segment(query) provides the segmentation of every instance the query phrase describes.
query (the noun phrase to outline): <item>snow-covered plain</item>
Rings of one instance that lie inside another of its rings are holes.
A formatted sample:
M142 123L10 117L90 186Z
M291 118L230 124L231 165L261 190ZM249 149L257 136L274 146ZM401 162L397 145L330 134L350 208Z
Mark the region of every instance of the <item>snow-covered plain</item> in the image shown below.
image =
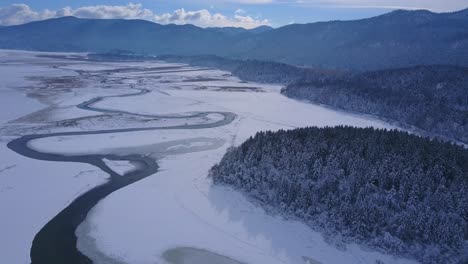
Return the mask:
M30 159L17 154L6 147L7 143L22 132L18 129L11 134L2 133L9 127L22 127L27 124L20 124L14 120L27 114L47 108L49 107L25 95L35 83L24 78L32 76L54 76L73 75L74 73L50 68L50 60L42 59L34 57L35 53L11 51L0 51L0 210L1 214L0 223L0 263L30 263L29 253L32 240L42 227L54 216L81 194L96 186L105 182L109 175L88 164L47 162ZM39 125L34 121L29 121L28 127L35 127ZM59 60L54 62L60 64Z
M0 210L8 217L0 219L0 235L0 245L9 254L0 256L1 263L29 263L29 251L31 240L41 227L79 194L105 181L106 175L90 165L38 161L24 158L8 150L5 145L13 137L34 130L39 132L107 129L108 123L96 122L83 127L72 122L66 127L58 125L59 119L86 118L100 114L72 107L97 96L134 93L134 88L149 89L150 93L129 97L112 97L97 103L94 107L144 114L188 115L199 112L231 112L236 114L236 119L228 125L212 128L159 130L77 136L52 137L35 140L28 145L41 152L56 153L67 155L84 154L149 155L157 160L160 170L152 176L112 193L95 206L77 231L79 249L97 263L115 262L122 263L174 263L165 255L179 248L192 248L214 253L244 263L374 263L378 260L388 263L414 263L409 260L399 259L352 244L344 249L328 244L318 232L299 222L269 215L238 192L227 187L212 185L211 179L207 177L209 168L220 160L228 147L240 144L259 130L291 129L297 127L346 125L392 128L390 125L371 119L335 111L318 106L289 99L279 94L279 86L243 82L223 71L209 70L186 71L188 66L156 62L132 63L79 62L48 58L36 58L34 53L1 51L0 66L6 69L34 66L39 70L17 75L15 82L21 83L24 76L36 76L46 72L60 72L59 76L76 76L76 70L88 73L86 80L74 79L75 86L67 89L58 85L56 80L36 81L37 86L48 84L47 89L41 91L40 101L47 104L41 114L40 124L31 115L18 121L2 125L0 152ZM107 165L121 175L133 168L132 164L106 160ZM180 72L167 70L164 74L150 67L184 66ZM107 72L103 78L99 71L125 68L139 68L136 72ZM222 87L258 87L240 92ZM208 123L220 119L215 113L204 121ZM24 91L36 96L38 91L34 88ZM120 115L110 115L110 119L125 118ZM21 60L13 63L17 52ZM212 81L202 81L207 78L217 79ZM49 92L54 95L47 99Z

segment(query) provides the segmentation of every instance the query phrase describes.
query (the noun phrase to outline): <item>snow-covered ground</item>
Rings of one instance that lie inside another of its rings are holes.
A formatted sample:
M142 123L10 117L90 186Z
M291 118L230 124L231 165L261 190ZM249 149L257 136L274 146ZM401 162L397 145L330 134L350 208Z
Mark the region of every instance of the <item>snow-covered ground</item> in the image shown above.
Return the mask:
M79 195L106 181L108 175L93 166L85 164L71 163L47 162L30 159L17 154L6 147L6 141L1 141L0 146L0 210L1 214L0 223L0 248L2 248L0 256L0 263L30 263L29 253L32 240L45 224Z
M72 163L43 162L24 158L6 148L5 144L15 136L36 130L42 133L52 131L77 131L116 128L105 122L91 122L89 116L101 114L72 107L97 96L135 93L134 88L149 89L150 93L129 97L112 97L96 103L95 107L141 114L167 114L188 115L199 112L233 112L238 117L230 124L213 128L187 129L167 129L147 131L43 138L30 142L29 147L44 152L68 155L83 154L149 155L157 160L160 169L158 173L115 192L98 203L77 230L78 248L97 263L105 263L112 260L123 263L175 263L172 256L184 248L204 250L190 254L206 257L204 251L244 263L374 263L378 260L388 263L414 263L408 260L395 258L355 245L347 245L345 249L328 244L321 235L302 223L267 214L244 197L241 193L226 187L212 185L211 179L207 177L210 167L220 160L228 147L239 144L260 130L290 129L294 127L347 125L392 128L390 125L371 119L336 111L286 98L280 94L278 86L242 82L224 72L215 70L186 71L187 65L180 71L140 70L145 68L168 67L174 64L154 62L134 63L91 63L48 58L35 58L33 53L19 52L21 60L15 61L16 52L0 51L0 73L28 68L14 77L14 86L48 84L45 90L27 89L23 91L37 96L40 91L39 100L46 104L39 120L30 115L17 121L2 125L0 151L0 211L7 216L0 219L0 246L7 254L0 254L0 263L29 263L29 249L34 236L42 226L79 194L105 181L107 175L92 166ZM37 76L49 71L54 76L76 76L76 70L88 73L86 80L73 79L74 87L67 89L59 85L60 80L38 80L34 83L23 81L24 76ZM133 169L133 164L120 161L104 160L110 168L122 175ZM71 121L67 127L59 126L57 120L78 118L90 121L85 127ZM109 72L103 77L98 71L138 67L140 72ZM241 92L222 87L257 87L261 92L246 89ZM212 114L205 119L196 121L209 123L220 119L218 114ZM41 109L36 106L17 112L21 115ZM125 116L111 114L109 118L123 123ZM146 127L140 119L131 124L140 127ZM182 125L192 121L184 120L169 125ZM0 83L0 89L15 88L5 84ZM212 81L202 81L207 78L217 79Z
M7 143L15 137L0 133L0 249L0 263L30 263L29 253L32 240L42 227L54 216L81 194L106 181L108 175L96 168L87 164L47 162L30 159L17 154L6 147ZM14 120L28 114L49 107L33 99L26 97L26 91L35 83L24 78L32 76L58 76L73 74L59 69L51 69L46 60L33 57L35 53L11 51L0 51L0 130L10 126L16 127ZM32 126L37 125L31 121Z

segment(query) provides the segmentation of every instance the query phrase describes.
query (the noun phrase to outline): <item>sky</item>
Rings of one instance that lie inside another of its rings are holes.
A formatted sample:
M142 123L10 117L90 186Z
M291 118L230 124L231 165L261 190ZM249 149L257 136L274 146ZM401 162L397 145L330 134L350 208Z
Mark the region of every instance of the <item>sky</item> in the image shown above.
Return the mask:
M389 12L396 9L425 9L435 12L449 12L468 8L468 0L215 0L136 0L132 2L121 0L25 0L21 2L16 0L0 0L0 25L6 26L20 24L33 21L64 16L73 16L85 18L110 18L143 19L163 24L173 23L178 24L190 23L202 27L219 27L230 26L252 28L263 25L277 27L294 23L307 23L320 21L357 19L370 17Z

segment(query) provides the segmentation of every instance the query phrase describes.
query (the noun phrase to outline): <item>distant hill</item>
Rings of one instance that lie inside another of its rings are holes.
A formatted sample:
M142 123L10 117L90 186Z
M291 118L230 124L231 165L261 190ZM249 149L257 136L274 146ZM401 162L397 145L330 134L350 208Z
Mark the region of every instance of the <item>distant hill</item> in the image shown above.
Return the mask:
M237 50L247 50L246 56L261 60L268 59L292 64L325 68L353 69L358 70L371 70L433 64L468 65L468 9L459 12L438 14L427 11L396 11L377 17L353 21L333 21L300 25L294 24L261 34L237 43Z
M185 63L195 66L210 67L219 69L230 72L234 75L245 81L249 81L263 83L273 83L286 85L301 82L318 82L329 81L344 77L348 74L347 72L299 67L278 62L253 60L243 60L229 59L211 55L187 56L161 55L156 57L157 59L170 62ZM91 58L97 57L95 54L90 54ZM115 57L106 56L104 58L113 59ZM103 58L100 54L96 55Z
M273 29L272 27L266 26L261 26L251 29L247 29L239 27L223 27L219 28L215 27L207 28L207 30L209 30L229 35L234 36L234 35L247 34L251 35L265 32Z
M248 30L252 33L261 33L269 31L274 29L273 28L269 26L261 26Z
M396 11L377 17L352 21L335 21L306 24L294 24L275 29L266 26L250 30L238 28L201 28L191 25L162 25L142 20L105 20L65 17L0 28L0 48L51 51L78 51L105 52L111 50L128 50L136 53L158 55L215 55L238 59L253 59L275 61L296 65L320 68L354 70L362 71L433 64L442 64L468 66L468 9L452 13L434 13L427 11Z
M111 19L107 20L95 19L81 19L72 16L35 22L17 26L12 26L0 29L0 48L48 51L92 51L103 52L111 50L128 50L141 53L161 53L192 54L212 52L222 52L213 45L207 45L207 43L217 43L219 47L227 44L228 34L204 29L190 25L162 25L142 20L133 20Z

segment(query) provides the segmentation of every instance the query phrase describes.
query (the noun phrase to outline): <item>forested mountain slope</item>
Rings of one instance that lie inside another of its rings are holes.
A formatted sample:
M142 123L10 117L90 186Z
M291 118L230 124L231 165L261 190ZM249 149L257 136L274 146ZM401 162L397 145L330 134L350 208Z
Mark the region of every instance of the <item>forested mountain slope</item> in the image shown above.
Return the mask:
M126 50L142 53L158 53L164 51L165 53L190 54L205 53L209 51L218 52L219 45L225 45L230 37L219 31L207 30L190 25L162 25L143 20L103 19L81 19L72 17L59 18L29 23L22 25L5 27L0 29L0 48L48 51L89 51L104 52L117 49ZM213 43L208 48L207 43Z
M265 27L249 30L234 28L201 28L191 25L163 25L141 20L127 20L115 19L107 20L67 17L35 22L22 25L0 28L0 48L51 51L75 51L104 52L117 49L152 55L216 55L236 59L251 59L280 62L295 65L326 69L354 70L363 71L412 66L439 64L468 66L468 9L452 13L434 13L427 11L396 11L372 18L350 21L334 21L304 24L294 24L275 29Z
M285 131L258 133L238 147L231 148L217 165L210 171L215 184L224 184L240 189L267 209L301 219L315 228L319 227L330 235L337 234L392 253L413 257L424 263L468 263L468 151L458 146L427 139L403 132L345 127L327 128L315 128L311 127Z
M351 21L335 21L305 24L295 24L286 26L237 42L235 50L243 50L247 52L238 54L261 60L272 60L302 66L331 69L340 69L364 71L424 65L443 64L468 66L468 9L459 12L438 14L423 10L409 11L398 10L384 15L366 19Z
M344 77L350 73L342 71L299 67L282 63L270 61L248 60L242 60L230 59L211 55L189 56L162 55L155 58L170 62L186 63L195 66L210 67L228 71L245 81L250 81L263 83L290 84L301 82L320 82L333 80Z
M398 122L400 125L411 126L436 134L467 143L468 139L468 68L445 66L422 66L418 67L379 71L352 75L339 79L320 81L310 81L300 82L287 86L282 92L289 97L304 99L331 106L348 111L353 111L372 115Z

